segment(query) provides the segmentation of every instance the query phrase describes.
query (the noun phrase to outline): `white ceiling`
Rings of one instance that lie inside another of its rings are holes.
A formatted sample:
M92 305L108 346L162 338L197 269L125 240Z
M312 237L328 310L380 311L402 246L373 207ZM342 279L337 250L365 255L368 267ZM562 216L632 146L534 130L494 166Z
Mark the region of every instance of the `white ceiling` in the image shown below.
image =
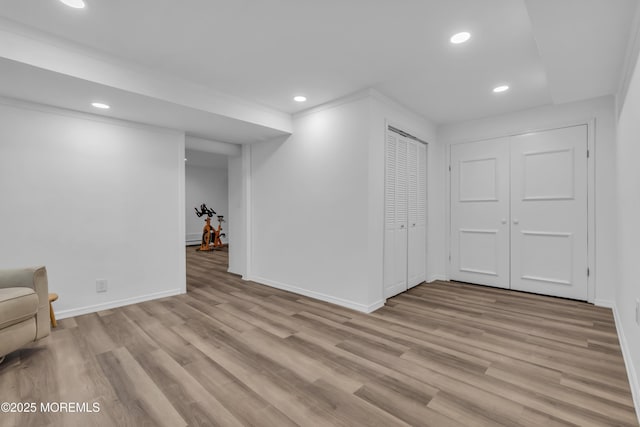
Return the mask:
M52 39L59 47L62 42L74 43L117 62L160 73L241 98L260 108L269 108L286 113L294 113L367 88L376 89L435 123L452 123L544 105L617 93L637 0L325 0L321 1L289 0L86 0L87 9L73 10L54 0L0 0L0 16L15 27ZM209 113L180 102L174 105L116 87L104 88L112 90L118 106L108 113L121 118L156 124L164 121L168 127L184 130L197 136L231 142L251 142L282 134L282 129L254 128L252 123ZM82 103L91 81L79 81L65 75L44 76L52 71L30 69L24 74L15 63L0 60L0 94L77 109L71 102ZM454 46L447 39L461 29L473 33L470 43ZM503 82L513 89L497 96L490 89ZM291 98L297 94L307 95L309 102L297 105ZM63 86L66 96L56 98L48 92L60 92Z

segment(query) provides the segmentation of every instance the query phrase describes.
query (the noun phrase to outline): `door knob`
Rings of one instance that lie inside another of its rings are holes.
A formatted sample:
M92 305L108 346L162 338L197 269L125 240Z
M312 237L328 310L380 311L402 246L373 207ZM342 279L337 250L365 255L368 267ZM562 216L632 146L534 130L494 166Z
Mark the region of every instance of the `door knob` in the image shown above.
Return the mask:
M518 219L514 219L513 222L514 225L518 225L519 224L519 220Z
M501 223L504 224L508 223L507 222L506 218L502 218L504 219L501 219Z

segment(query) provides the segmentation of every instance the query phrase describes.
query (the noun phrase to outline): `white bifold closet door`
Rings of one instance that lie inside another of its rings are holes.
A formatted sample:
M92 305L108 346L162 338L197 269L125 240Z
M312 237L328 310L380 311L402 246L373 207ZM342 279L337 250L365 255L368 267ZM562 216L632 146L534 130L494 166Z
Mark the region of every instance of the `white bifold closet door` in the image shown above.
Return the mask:
M411 288L419 284L426 280L426 198L427 194L426 185L426 145L418 142L409 142L408 153L408 244L407 288Z
M588 299L587 146L587 125L582 125L478 142L451 146L451 279L548 295L584 300Z
M386 299L425 281L426 272L426 145L388 131L385 152L385 216L384 239L384 294Z

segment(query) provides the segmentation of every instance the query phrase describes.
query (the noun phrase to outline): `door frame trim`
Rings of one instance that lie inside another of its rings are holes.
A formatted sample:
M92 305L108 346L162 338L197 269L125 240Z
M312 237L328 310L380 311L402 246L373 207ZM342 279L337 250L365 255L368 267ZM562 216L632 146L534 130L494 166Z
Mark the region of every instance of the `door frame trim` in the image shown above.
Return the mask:
M483 142L499 138L517 136L533 133L586 125L587 129L587 148L589 155L587 159L587 263L590 272L587 278L587 302L594 303L596 298L596 257L595 253L596 243L595 200L596 196L595 191L596 182L595 177L595 159L596 155L595 144L595 138L597 121L594 115L584 119L563 121L545 126L538 126L530 128L524 128L517 131L491 134L480 139L470 139L453 142L445 144L445 189L447 202L445 204L446 236L446 280L450 280L451 274L451 240L452 236L451 221L451 150L452 146L467 143Z

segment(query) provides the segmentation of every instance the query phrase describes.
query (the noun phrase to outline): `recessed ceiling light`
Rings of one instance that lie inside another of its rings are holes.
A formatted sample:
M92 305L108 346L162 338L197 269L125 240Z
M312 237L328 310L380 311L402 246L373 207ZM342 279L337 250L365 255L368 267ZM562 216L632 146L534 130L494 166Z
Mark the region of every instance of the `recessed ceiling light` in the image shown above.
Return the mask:
M454 44L459 44L463 43L467 41L471 38L471 34L468 32L460 32L456 34L455 34L450 38L450 42Z
M109 105L104 103L98 102L93 102L91 105L96 108L101 109L109 109L110 107Z
M299 102L304 102L308 99L304 96L298 95L300 96L296 96L292 99L294 99L294 101Z
M496 87L493 90L494 93L499 93L504 92L510 89L508 85L501 85Z
M62 3L72 8L81 9L86 7L84 0L60 0Z

